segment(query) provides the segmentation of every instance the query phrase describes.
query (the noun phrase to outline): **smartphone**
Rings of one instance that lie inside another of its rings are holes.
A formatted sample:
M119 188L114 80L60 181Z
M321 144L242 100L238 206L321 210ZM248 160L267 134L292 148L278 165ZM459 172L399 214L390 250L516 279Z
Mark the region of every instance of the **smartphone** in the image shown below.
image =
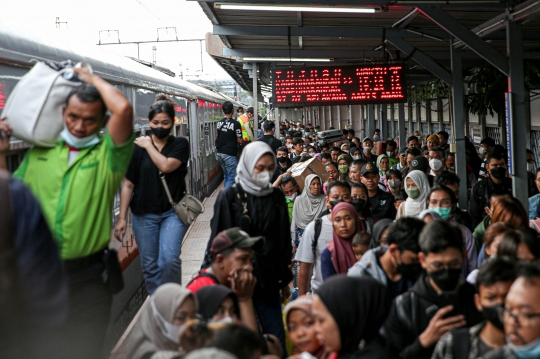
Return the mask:
M459 297L458 293L454 292L441 292L438 294L439 298L439 309L447 306L452 305L453 306L453 310L444 317L446 318L454 316L461 315L461 306L459 301Z

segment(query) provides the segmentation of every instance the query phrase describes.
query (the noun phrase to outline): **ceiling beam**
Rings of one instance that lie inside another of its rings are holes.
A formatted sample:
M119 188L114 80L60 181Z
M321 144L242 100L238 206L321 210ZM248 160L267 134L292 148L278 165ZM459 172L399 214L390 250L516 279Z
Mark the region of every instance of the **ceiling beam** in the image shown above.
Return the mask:
M400 38L389 36L391 37L387 37L387 41L403 52L413 60L426 69L445 82L452 87L453 81L452 74L443 67L408 43L404 40Z
M506 9L506 2L502 2L499 0L476 0L468 2L463 2L463 0L448 0L443 2L440 0L379 0L339 0L339 5L345 5L386 6L390 7L395 6L399 7L408 6L432 5L449 7L470 8L493 9ZM188 0L191 1L205 2L212 3L216 2L225 3L249 3L253 4L296 5L313 5L336 6L336 0L249 0Z
M499 52L481 38L439 7L421 6L417 8L422 14L461 41L472 50L502 72L504 74L508 76L509 72L509 66L507 57Z
M291 49L290 54L291 57L316 58L374 58L381 57L384 53L381 51L361 51L353 50L327 49L305 50ZM241 57L278 57L289 58L289 49L235 49L223 48L223 56L228 57L232 56Z

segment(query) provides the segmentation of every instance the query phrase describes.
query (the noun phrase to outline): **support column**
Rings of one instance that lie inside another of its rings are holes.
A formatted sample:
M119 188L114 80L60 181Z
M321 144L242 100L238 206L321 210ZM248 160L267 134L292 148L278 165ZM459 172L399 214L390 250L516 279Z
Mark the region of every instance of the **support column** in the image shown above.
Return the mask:
M318 107L319 115L319 120L320 130L326 130L325 118L324 107L325 106L320 106Z
M405 117L405 104L403 103L399 103L398 106L398 118L399 138L399 146L402 147L408 145L406 144Z
M438 95L437 100L437 115L438 119L439 129L438 131L444 131L444 124L443 107L442 100Z
M432 115L431 104L431 100L427 99L429 100L426 100L426 110L425 108L427 126L428 130L426 134L424 134L426 137L426 139L428 135L433 133L432 128Z
M340 128L342 129L346 129L348 127L349 119L349 106L347 105L342 105L339 107Z
M407 107L408 123L408 133L410 137L414 131L413 126L413 111L412 102L409 102ZM404 147L406 144L405 142ZM406 139L405 140L406 142Z
M361 136L362 121L361 110L361 105L351 105L351 121L352 127L355 132L355 136L360 138Z
M526 122L525 96L523 62L522 31L522 23L513 21L507 21L506 29L507 31L507 51L509 59L509 73L508 90L512 99L511 106L511 118L506 120L511 122L507 124L508 130L507 136L511 136L510 148L508 149L512 165L510 169L512 174L513 194L523 205L528 212L528 192L526 162L526 143L525 139L527 133Z
M386 141L386 139L390 137L389 134L388 123L387 119L388 113L388 108L387 104L381 104L380 107L380 114L379 118L381 134L381 139L382 141Z
M365 132L365 137L370 137L372 136L375 129L375 112L374 105L372 104L368 104L367 107L367 128Z
M253 107L254 111L253 116L253 132L254 140L257 140L258 136L257 137L258 131L258 115L257 88L257 76L258 78L257 69L257 63L253 62L252 68L253 66L253 94L252 92L253 98Z
M390 121L389 124L388 128L389 130L389 136L387 137L394 139L396 136L396 130L395 132L396 127L395 124L396 126L395 118L396 120L395 108L395 104L390 104L389 107L389 115L388 113L389 121Z
M464 102L463 83L462 62L461 51L454 48L452 40L450 46L451 56L451 61L453 80L453 86L452 93L454 118L453 119L453 127L456 144L456 151L455 162L457 175L460 179L459 198L459 205L460 209L468 209L467 196L467 184L466 161L466 150L464 132Z
M325 113L327 128L328 130L331 126L332 128L332 115L331 106L325 106Z
M339 110L338 106L334 105L335 106L330 106L331 110L331 126L335 128L335 129L339 129Z

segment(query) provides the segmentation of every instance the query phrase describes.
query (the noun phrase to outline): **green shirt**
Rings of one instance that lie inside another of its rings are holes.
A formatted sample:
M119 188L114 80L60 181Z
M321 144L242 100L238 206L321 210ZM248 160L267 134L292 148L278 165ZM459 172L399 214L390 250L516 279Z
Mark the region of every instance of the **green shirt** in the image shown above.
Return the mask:
M292 215L294 206L294 202L288 199L289 198L284 198L286 199L286 203L288 207L288 213L290 222L292 222Z
M84 257L97 252L107 246L111 235L113 200L132 156L134 135L123 145L117 147L110 136L107 134L100 138L99 144L81 150L73 161L68 165L69 148L61 140L55 148L43 148L35 147L29 150L14 176L24 181L39 200L45 217L60 250L61 258L65 260Z

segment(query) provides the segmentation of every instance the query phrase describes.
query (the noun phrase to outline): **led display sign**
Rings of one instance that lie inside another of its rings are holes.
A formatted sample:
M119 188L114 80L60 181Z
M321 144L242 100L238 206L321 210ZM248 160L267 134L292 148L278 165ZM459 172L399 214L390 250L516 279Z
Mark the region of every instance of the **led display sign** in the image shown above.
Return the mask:
M275 107L294 107L324 105L362 104L391 103L407 102L406 65L400 65L343 66L289 68L274 68L272 81L273 89L273 103Z

